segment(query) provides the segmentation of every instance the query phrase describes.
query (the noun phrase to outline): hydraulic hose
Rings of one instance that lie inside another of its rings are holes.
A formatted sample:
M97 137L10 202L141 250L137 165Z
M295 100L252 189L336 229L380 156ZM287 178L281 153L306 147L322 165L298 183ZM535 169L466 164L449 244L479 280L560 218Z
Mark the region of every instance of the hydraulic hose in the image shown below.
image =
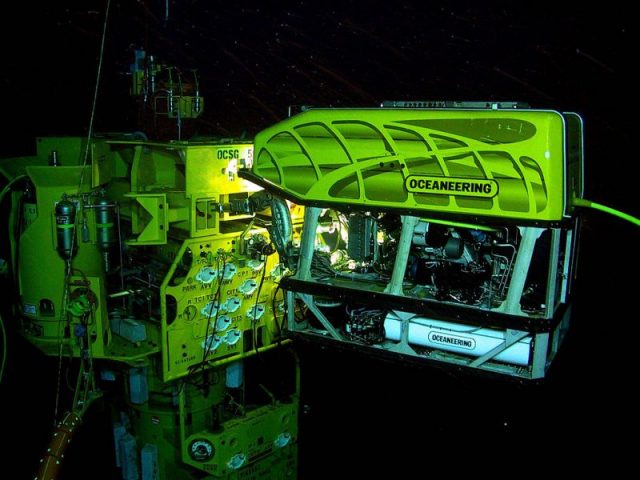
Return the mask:
M601 211L617 217L627 221L635 225L640 227L640 219L616 209L588 200L579 198L575 198L571 201L573 205L578 207L589 208Z
M81 422L81 417L77 414L73 412L68 412L57 426L52 436L51 441L40 464L39 470L35 477L35 480L55 480L57 477L64 458L64 454L70 443L76 429Z

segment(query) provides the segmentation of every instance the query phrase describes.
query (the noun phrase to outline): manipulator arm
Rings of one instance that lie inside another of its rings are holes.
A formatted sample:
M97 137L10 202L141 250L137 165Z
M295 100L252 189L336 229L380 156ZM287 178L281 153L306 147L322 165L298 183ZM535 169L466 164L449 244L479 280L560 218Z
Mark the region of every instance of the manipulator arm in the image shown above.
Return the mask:
M280 197L275 196L264 190L255 193L247 198L227 204L225 210L227 210L239 213L254 214L270 207L272 220L266 227L268 231L282 262L289 268L293 268L295 261L292 251L292 246L293 230L292 221L289 209L285 200Z

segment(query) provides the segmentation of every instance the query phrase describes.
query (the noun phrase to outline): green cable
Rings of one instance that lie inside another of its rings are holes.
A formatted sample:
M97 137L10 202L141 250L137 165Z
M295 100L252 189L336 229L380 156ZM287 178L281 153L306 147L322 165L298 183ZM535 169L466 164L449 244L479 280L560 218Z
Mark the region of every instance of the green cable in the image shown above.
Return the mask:
M15 183L24 178L28 178L27 175L19 175L8 182L5 186L0 193L0 201L1 203L5 196L11 189L11 188Z
M636 226L640 226L640 219L628 214L607 206L594 202L585 199L577 198L572 199L572 205L579 207L590 208L602 211L611 215L616 216L633 224Z
M1 383L4 372L5 365L7 356L7 336L5 327L4 322L2 316L0 316L0 332L2 335L2 357L0 361L0 383ZM12 186L17 182L22 179L28 177L25 175L19 175L8 182L5 186L0 192L0 204L4 198L10 191ZM4 170L2 174L6 174Z
M2 165L1 167L0 165L0 174L2 174L7 180L11 180L14 176L9 174Z

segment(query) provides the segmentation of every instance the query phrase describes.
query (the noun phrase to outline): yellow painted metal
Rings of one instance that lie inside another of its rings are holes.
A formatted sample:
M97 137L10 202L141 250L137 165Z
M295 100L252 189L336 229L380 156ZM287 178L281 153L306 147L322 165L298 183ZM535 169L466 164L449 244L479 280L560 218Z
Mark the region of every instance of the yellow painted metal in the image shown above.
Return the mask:
M129 244L148 245L164 244L167 240L167 234L169 227L169 222L166 213L168 210L168 205L166 199L166 194L142 194L132 193L125 196L131 198L137 203L132 208L132 232L137 234L137 239L128 241Z
M86 137L39 137L36 141L36 146L37 150L36 157L40 159L45 160L47 164L53 151L57 153L58 160L61 166L66 166L79 165L83 164L86 145Z
M238 169L251 165L253 161L253 146L248 143L197 143L175 142L107 141L95 146L93 150L93 182L95 186L111 182L109 187L112 198L121 199L127 198L136 200L132 203L123 202L122 214L131 219L136 238L130 240L129 244L154 245L166 243L168 228L181 229L194 238L220 233L221 223L250 218L248 214L224 212L222 207L231 201L247 199L249 195L261 188L238 176Z
M559 221L565 214L565 119L559 112L536 110L398 109L383 108L379 109L312 109L283 121L259 133L255 140L255 161L249 178L257 178L304 204L323 205L330 204L371 209L380 208L419 212L421 216L435 213L517 219L535 221ZM481 197L473 194L483 185L488 186Z
M78 179L82 171L82 167L76 166L59 167L37 166L27 166L26 171L38 192L37 216L25 229L20 238L19 250L19 282L22 312L28 322L28 332L34 336L34 343L45 347L48 342L58 343L61 333L61 323L64 295L65 262L58 254L56 247L55 218L53 213L57 202L61 199L63 192L70 195L78 193ZM77 238L76 242L78 252L74 259L74 267L86 276L99 277L102 273L100 253L94 248L82 248ZM94 226L93 216L87 216L90 228ZM90 176L90 170L86 168L85 175Z
M124 383L124 391L135 389L127 381L129 367L146 368L149 398L145 401L146 387L138 386L142 404L119 405L118 419L138 441L138 447L157 446L159 478L166 479L188 475L183 453L186 437L200 431L210 435L220 453L216 461L229 456L237 443L251 455L245 468L212 471L196 466L217 478L265 480L296 477L297 393L290 398L291 403L263 406L241 405L246 416L232 419L225 405L229 390L222 379L225 365L290 343L281 336L284 308L282 291L274 298L283 269L271 247L268 233L252 215L226 213L223 207L231 202L238 206L260 188L237 176L238 168L252 165L252 144L118 141L95 139L91 145L91 165L83 168L83 139L40 139L37 155L0 163L6 176L25 174L32 183L36 203L22 205L16 200L10 215L12 227L21 234L11 251L18 252L22 334L47 354L109 360L109 366ZM76 207L76 254L67 264L57 251L55 207L64 197ZM51 152L57 150L60 167L47 166ZM290 435L276 447L271 437L283 433ZM207 307L213 299L221 306L215 314ZM22 200L31 199L26 185ZM174 394L180 398L180 406L173 404ZM123 318L129 330L121 331ZM211 342L216 335L220 344Z
M229 194L258 191L259 187L238 177L237 173L239 168L251 165L253 160L253 144L234 144L210 146L206 145L192 145L185 152L186 156L185 161L187 173L186 190L189 194L212 192L217 192Z
M274 300L275 286L281 277L277 254L267 257L265 262L244 252L251 238L258 236L268 240L267 232L258 228L249 231L215 235L184 241L161 285L162 306L163 377L165 381L181 378L204 363L207 367L223 365L271 348L281 343L280 329L283 316L283 304L282 293ZM257 305L259 318L254 322L251 316ZM276 316L272 310L274 303L276 308ZM217 303L218 308L212 306L212 302ZM184 261L193 258L191 263Z

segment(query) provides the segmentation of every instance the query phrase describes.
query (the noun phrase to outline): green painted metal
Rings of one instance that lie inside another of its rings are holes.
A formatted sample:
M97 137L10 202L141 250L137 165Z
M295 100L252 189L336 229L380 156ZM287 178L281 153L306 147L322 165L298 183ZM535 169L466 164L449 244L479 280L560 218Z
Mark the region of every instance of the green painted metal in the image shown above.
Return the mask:
M21 300L21 310L26 320L26 333L31 335L36 344L47 350L57 351L64 324L65 296L64 281L66 264L57 251L56 230L56 220L53 214L56 204L60 202L63 194L74 195L88 193L88 187L78 192L78 179L82 172L83 166L27 166L26 171L37 192L37 217L23 230L20 240L18 263L20 267L18 271ZM73 260L74 267L80 275L94 279L93 286L88 287L100 296L98 278L102 276L101 258L99 252L92 248L79 248L79 227L75 233L74 243L77 253ZM84 171L88 178L91 170L87 167ZM106 319L106 308L100 311ZM53 277L61 281L52 281ZM72 347L78 355L77 348Z
M147 444L154 445L158 450L158 480L171 480L177 478L183 478L186 474L179 447L182 443L180 424L180 416L189 417L190 428L203 429L213 425L217 406L223 402L225 394L224 383L220 382L210 386L208 393L204 395L203 391L188 385L182 385L181 392L188 399L181 409L176 407L173 400L175 396L174 385L160 383L154 375L150 375L148 380L150 384L150 401L140 405L130 405L128 409L132 412L131 419L131 429L134 433L140 447Z
M255 161L251 172L246 175L304 204L355 207L362 209L384 208L411 211L418 215L441 214L475 216L536 221L559 221L566 213L565 190L565 119L559 112L536 110L402 109L382 108L378 109L311 109L261 131L255 138Z
M208 473L215 478L232 479L273 479L294 478L296 474L295 463L295 446L297 439L297 398L291 403L264 406L248 412L244 416L224 422L218 432L206 430L196 431L187 437L183 445L183 462ZM197 441L206 441L211 445L213 454L209 460L195 461L189 453L189 448ZM262 469L264 473L258 474Z
M496 228L488 227L483 225L452 221L439 219L425 218L421 218L420 220L425 222L445 225L453 227L457 227L469 229L473 230L477 230L491 232L496 231Z

